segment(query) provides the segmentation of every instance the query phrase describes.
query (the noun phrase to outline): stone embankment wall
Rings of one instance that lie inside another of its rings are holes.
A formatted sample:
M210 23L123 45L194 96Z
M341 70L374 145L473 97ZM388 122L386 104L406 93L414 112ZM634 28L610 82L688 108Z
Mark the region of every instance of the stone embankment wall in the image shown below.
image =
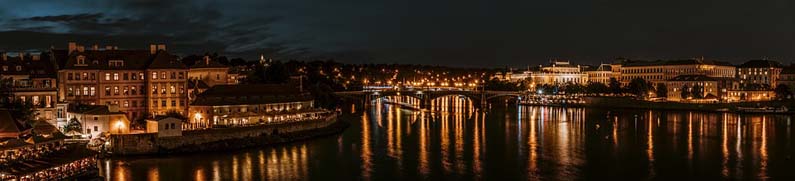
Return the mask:
M325 119L305 121L303 122L230 128L183 131L182 136L168 137L157 137L157 133L112 135L110 139L111 143L110 151L114 155L128 155L161 154L189 152L216 151L238 149L248 147L287 142L336 133L340 132L346 128L347 124L341 121L337 121L335 116L331 116Z
M626 97L584 97L585 105L587 107L612 108L648 109L675 110L706 111L721 111L721 109L727 109L731 110L737 107L747 107L768 106L776 107L785 106L791 107L792 102L780 101L769 101L747 102L721 103L690 103L668 102L656 102L637 100Z

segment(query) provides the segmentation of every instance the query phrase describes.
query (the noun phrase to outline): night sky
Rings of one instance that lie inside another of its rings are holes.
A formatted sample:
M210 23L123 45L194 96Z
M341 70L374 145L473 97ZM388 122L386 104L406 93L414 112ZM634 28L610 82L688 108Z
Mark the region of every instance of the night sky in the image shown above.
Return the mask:
M151 42L166 43L169 50L183 55L195 53L218 52L224 55L254 59L261 53L278 58L333 58L344 63L414 63L463 67L485 66L494 67L538 65L554 58L570 60L575 63L595 64L613 61L617 56L638 59L680 59L702 57L738 63L750 59L769 58L789 64L795 56L795 6L791 0L765 1L718 0L710 1L680 0L550 0L546 1L512 0L473 1L467 0L278 0L220 1L192 0L158 1L154 0L122 1L91 0L76 1L2 0L0 8L0 50L10 51L31 49L64 48L69 40L85 44L116 45L122 48L146 48Z

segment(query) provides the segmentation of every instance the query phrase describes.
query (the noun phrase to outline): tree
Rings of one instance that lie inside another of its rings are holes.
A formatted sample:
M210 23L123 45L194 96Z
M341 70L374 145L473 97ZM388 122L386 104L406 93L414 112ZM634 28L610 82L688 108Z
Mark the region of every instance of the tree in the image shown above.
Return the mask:
M779 84L774 90L777 99L790 99L793 93L791 92L789 87L787 85L783 84Z
M78 119L73 117L73 118L68 121L66 125L65 124L63 129L65 133L66 131L67 133L71 131L82 132L82 125Z
M610 89L605 84L597 82L589 82L585 88L587 93L594 94L604 93L608 93Z
M622 92L621 85L615 78L610 78L609 83L609 85L608 85L610 89L613 94L620 94Z
M17 120L22 120L27 123L31 125L33 125L34 120L37 115L39 114L34 108L31 101L26 101L24 102L20 100L11 100L11 102L7 104L4 104L4 107L9 110L12 117Z
M690 95L690 90L689 86L685 84L681 89L681 99L687 99Z
M655 92L657 97L667 97L667 86L663 83L658 83L656 87L656 92Z
M632 79L628 87L629 92L637 96L638 97L645 97L648 93L650 85L643 79L641 78L635 78L633 79Z
M573 83L568 83L570 84L566 84L564 88L566 93L571 94L575 94L584 93L585 91L585 87L579 84Z
M147 112L143 112L140 117L135 118L131 123L131 127L134 129L145 129L146 127L146 119L151 117L151 114Z
M281 62L277 61L275 61L269 66L265 70L265 75L264 80L265 78L266 83L286 83L289 79L289 73L285 66Z
M175 110L171 110L166 112L165 116L171 117L179 119L181 119L183 122L187 120L187 117L186 117L181 113Z
M692 92L691 90L693 98L699 99L704 98L704 90L703 86L699 85L700 84L695 84L693 87Z

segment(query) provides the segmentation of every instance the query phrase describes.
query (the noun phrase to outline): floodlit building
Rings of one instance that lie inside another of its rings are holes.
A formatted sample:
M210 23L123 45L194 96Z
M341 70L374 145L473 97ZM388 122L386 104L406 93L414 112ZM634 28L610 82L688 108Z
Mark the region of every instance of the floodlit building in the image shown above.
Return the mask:
M549 84L549 85L574 84L586 84L588 81L588 74L582 72L579 65L573 65L568 61L553 60L547 67L539 66L539 71L533 72L530 76L531 86Z
M609 84L610 80L610 78L614 78L612 68L610 64L602 64L597 67L589 69L584 71L588 76L588 81L590 82L594 82L601 83L607 85Z
M147 122L146 129L146 133L157 133L158 137L182 136L182 119L172 117L164 116L157 116L153 119L149 119L145 121Z
M257 84L253 85L217 85L198 95L195 101L191 104L188 125L189 129L198 127L227 126L238 126L258 124L263 124L286 123L319 118L324 115L330 113L326 110L314 108L314 103L312 98L309 93L300 91L296 85L286 84Z
M735 82L734 78L718 77L710 77L703 75L681 75L665 81L667 89L667 100L678 101L693 100L697 91L702 96L701 100L715 101L730 100L732 99L730 92L735 86ZM687 97L682 97L682 93L683 91L687 92ZM696 90L697 85L702 89Z
M121 50L116 47L111 46L101 49L96 45L88 50L74 43L69 43L68 49L51 50L52 55L60 67L58 74L58 102L79 103L93 105L118 105L121 112L125 112L130 119L135 119L149 113L155 115L163 114L168 111L175 111L183 113L187 112L187 94L186 89L188 69L175 56L167 53L165 45L150 45L149 49L135 50Z
M91 138L96 138L106 133L111 134L129 134L130 122L127 118L125 113L120 111L117 105L71 105L70 103L67 115L67 119L70 121L75 120L79 122L83 129L79 132L84 135L90 135Z
M770 60L751 60L737 66L737 77L740 82L740 86L744 89L750 89L759 88L772 89L776 87L780 78L783 67L779 62Z
M229 67L220 63L208 56L204 56L202 60L198 61L190 67L188 74L189 79L194 80L200 80L204 82L211 87L215 85L237 84L237 74L229 75Z
M791 91L795 91L795 66L789 66L787 67L783 67L782 70L781 74L778 80L777 84L782 84L787 86L790 90Z
M709 77L714 77L735 78L735 67L728 63L724 62L710 60L706 60L702 59L676 60L670 60L666 61L662 60L653 61L623 60L612 65L612 66L619 69L618 80L623 85L628 85L631 80L637 78L641 78L654 84L664 82L667 80L683 75L703 75Z

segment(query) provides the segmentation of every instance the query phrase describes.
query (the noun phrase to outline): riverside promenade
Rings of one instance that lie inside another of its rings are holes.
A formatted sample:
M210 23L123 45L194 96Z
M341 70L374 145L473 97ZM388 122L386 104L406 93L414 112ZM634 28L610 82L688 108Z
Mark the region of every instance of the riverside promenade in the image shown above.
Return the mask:
M296 122L223 128L216 128L200 130L191 130L182 132L182 136L164 137L160 137L156 134L133 134L111 135L110 140L109 154L113 155L144 155L200 152L221 151L289 142L312 138L341 132L347 127L347 123L337 120L335 113L323 118Z

